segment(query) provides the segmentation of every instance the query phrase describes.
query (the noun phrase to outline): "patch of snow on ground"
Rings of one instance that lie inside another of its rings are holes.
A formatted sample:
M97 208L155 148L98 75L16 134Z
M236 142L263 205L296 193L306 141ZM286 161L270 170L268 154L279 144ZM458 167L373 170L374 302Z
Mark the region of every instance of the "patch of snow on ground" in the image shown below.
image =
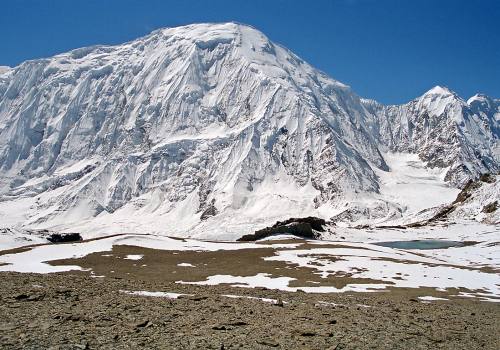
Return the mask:
M233 287L254 288L262 287L272 289L293 292L302 291L308 293L332 293L355 292L371 292L379 289L383 289L387 286L379 284L349 284L342 288L338 288L331 286L307 287L289 287L289 282L295 280L295 278L287 277L273 277L266 273L260 273L254 276L213 275L208 277L205 281L192 282L178 281L175 282L181 284L204 285L214 285L227 284Z
M154 297L158 297L172 299L176 299L180 297L181 296L189 296L192 294L185 294L166 292L160 292L140 291L132 291L120 290L121 293L125 293L126 294L139 296Z
M335 307L342 306L343 308L344 304L332 303L334 302L332 302L319 301L314 305L319 307L326 306L331 306Z
M209 285L230 284L231 286L238 287L253 288L262 287L281 290L292 290L288 286L289 282L296 279L289 277L272 277L266 273L260 273L254 276L243 276L221 275L216 275L210 276L204 281L194 282L176 281L176 283L182 284L205 285Z
M123 259L130 260L138 260L142 259L144 255L128 255Z
M224 297L236 299L242 298L245 299L258 300L269 303L275 304L279 303L277 299L267 298L256 297L248 296L243 296L237 295L227 294L225 295L221 295ZM287 302L283 301L284 304L287 304Z
M178 264L177 265L177 266L182 267L194 267L196 266L189 263L180 263Z
M404 251L394 250L392 255L387 251L335 248L321 248L317 249L277 251L275 256L264 258L270 261L279 261L316 270L319 275L324 278L337 275L347 274L354 278L365 278L380 281L387 286L410 288L426 287L437 288L466 288L472 290L480 289L489 295L496 296L500 295L500 275L493 273L489 273L476 269L470 269L466 266L455 267L436 259L432 259Z
M450 300L446 298L435 297L431 296L422 296L417 298L424 301L431 301L446 300Z
M51 261L75 258L81 258L93 253L100 252L107 252L111 251L114 245L126 245L154 249L174 251L207 251L230 250L252 249L259 248L269 248L270 246L256 243L214 242L199 241L188 239L184 240L171 238L163 236L137 235L119 235L96 240L70 244L58 245L51 244L34 247L26 251L10 254L0 255L0 263L8 264L0 267L0 271L10 271L40 273L50 273L77 270L81 270L80 266L53 266L46 263ZM279 248L293 248L298 247L300 243L295 244L279 244Z
M257 242L284 240L302 240L304 239L297 236L289 234L277 234L275 235L274 235L260 239Z
M309 269L326 280L313 287L289 287L294 278L285 276L275 276L257 271L254 276L237 276L222 274L210 275L206 280L193 282L177 281L178 283L208 285L227 284L234 286L251 288L262 287L287 291L301 291L313 293L368 292L394 287L410 288L427 287L443 291L452 288L467 288L483 300L500 301L500 275L482 267L497 269L500 262L498 245L494 239L499 233L494 231L484 232L485 243L435 250L404 250L364 243L317 241L311 241L313 248L301 249L302 243L290 244L208 242L189 239L183 240L160 236L142 235L123 235L71 244L49 244L32 247L25 251L0 255L0 271L49 273L83 269L79 266L53 266L47 263L51 261L83 257L96 252L110 252L115 244L173 251L207 251L274 248L274 255L261 257L266 261L274 261ZM328 285L328 278L350 277L354 282L358 279L370 279L372 283L352 283L341 289ZM413 239L414 231L396 232L387 229L390 235L407 235ZM458 237L439 237L444 231L436 230L433 238L455 239ZM128 255L136 260L143 255ZM467 237L473 230L460 233ZM193 266L182 262L178 266ZM476 231L474 236L478 237L482 234Z

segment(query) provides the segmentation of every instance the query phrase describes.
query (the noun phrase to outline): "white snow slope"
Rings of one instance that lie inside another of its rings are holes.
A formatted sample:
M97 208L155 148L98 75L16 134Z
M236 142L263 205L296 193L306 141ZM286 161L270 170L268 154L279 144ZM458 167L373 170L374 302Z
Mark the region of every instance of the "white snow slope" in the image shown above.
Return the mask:
M251 27L234 23L220 24L198 24L155 31L148 36L117 46L97 46L79 49L49 58L25 62L0 74L0 226L20 228L46 228L84 232L147 232L188 236L207 234L224 239L233 238L291 216L317 215L327 218L342 212L348 207L363 205L363 216L381 221L397 218L426 206L420 197L410 204L388 187L387 177L399 170L389 166L383 154L390 152L420 164L421 172L430 172L432 182L446 193L437 204L434 199L428 206L443 203L458 192L453 188L485 172L498 172L500 102L479 94L466 102L447 89L437 87L406 105L385 107L373 101L360 99L349 87L328 77Z

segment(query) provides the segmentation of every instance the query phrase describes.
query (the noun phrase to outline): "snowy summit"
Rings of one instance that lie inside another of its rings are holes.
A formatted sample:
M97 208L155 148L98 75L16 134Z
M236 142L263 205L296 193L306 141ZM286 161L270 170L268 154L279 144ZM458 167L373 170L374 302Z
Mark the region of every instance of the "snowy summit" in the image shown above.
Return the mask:
M234 238L289 217L309 215L341 219L347 222L397 220L425 207L420 198L404 198L395 194L391 176L439 188L443 202L454 199L460 187L484 173L499 172L499 101L492 99L487 103L466 102L446 88L437 87L405 105L385 106L359 97L347 86L325 75L254 28L236 23L219 24L199 24L157 30L142 38L118 46L96 46L78 49L49 58L29 61L11 69L0 69L0 215L3 227L44 228L82 232L148 232L223 238ZM417 168L418 178L410 175Z

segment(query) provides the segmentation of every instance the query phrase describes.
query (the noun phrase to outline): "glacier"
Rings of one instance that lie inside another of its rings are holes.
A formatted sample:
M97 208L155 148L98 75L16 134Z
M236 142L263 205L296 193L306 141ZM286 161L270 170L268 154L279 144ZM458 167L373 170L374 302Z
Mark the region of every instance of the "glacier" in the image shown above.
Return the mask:
M93 46L0 69L0 228L75 231L92 234L144 232L205 238L234 239L285 218L312 215L350 224L398 222L427 208L450 202L468 181L486 173L497 174L500 170L500 100L477 94L466 101L447 88L437 86L407 104L390 106L359 97L350 87L329 77L252 27L237 23L206 23L157 30L146 36L118 46ZM407 188L418 188L411 197L398 195Z

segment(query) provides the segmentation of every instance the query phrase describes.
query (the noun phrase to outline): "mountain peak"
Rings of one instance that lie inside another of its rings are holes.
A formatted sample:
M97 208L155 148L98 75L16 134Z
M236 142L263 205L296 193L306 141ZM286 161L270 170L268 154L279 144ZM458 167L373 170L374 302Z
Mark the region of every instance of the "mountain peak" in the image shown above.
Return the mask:
M222 33L226 32L235 33L239 33L243 30L251 30L255 32L259 33L263 35L259 30L254 27L250 25L245 24L231 21L232 22L213 22L195 23L181 26L173 27L167 27L158 29L153 32L169 32L173 31L182 32L197 32L201 30L205 31Z
M318 71L285 48L272 42L261 32L247 25L232 22L195 24L174 28L165 28L124 44L83 48L49 58L24 63L0 77L0 201L13 196L31 195L23 225L44 228L61 225L69 229L89 220L105 230L107 223L124 221L137 228L131 210L141 215L141 227L172 234L197 230L217 232L226 225L229 235L242 229L233 222L268 224L291 216L324 214L332 215L350 198L368 194L374 201L383 185L375 172L389 170L381 150L416 153L432 167L449 168L446 173L452 184L461 184L481 173L499 171L492 146L496 129L483 127L482 118L470 118L462 124L465 102L447 88L437 86L420 98L405 105L386 108L373 101L362 100L345 85ZM394 216L392 204L365 213L377 212L377 217ZM453 141L459 124L482 133L464 132L458 143ZM36 195L43 194L49 201L38 201ZM180 222L174 228L168 222Z
M476 102L483 103L483 102L490 103L491 103L493 99L487 95L486 94L478 93L471 97L467 100L467 104L470 105Z
M221 42L229 42L237 38L242 38L241 41L247 41L268 42L269 40L264 34L252 26L235 22L226 22L224 23L199 23L176 27L171 27L155 30L152 34L160 33L164 36L169 37L174 36L195 41L196 43L211 42L215 44Z
M427 91L423 96L436 95L446 96L451 95L455 95L455 93L451 90L449 88L436 85L436 86Z
M429 109L434 110L439 114L443 112L447 105L451 104L455 104L464 105L465 101L453 91L446 87L441 86L437 85L429 90L421 96L415 100L415 101Z

